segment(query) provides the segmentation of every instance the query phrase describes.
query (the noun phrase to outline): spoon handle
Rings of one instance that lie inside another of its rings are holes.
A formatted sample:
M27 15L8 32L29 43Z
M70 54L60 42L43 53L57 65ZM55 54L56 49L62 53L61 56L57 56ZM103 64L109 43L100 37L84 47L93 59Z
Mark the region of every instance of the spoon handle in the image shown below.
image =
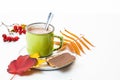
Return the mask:
M48 16L47 22L45 28L47 31L49 26L49 25L53 17L53 14L50 12Z

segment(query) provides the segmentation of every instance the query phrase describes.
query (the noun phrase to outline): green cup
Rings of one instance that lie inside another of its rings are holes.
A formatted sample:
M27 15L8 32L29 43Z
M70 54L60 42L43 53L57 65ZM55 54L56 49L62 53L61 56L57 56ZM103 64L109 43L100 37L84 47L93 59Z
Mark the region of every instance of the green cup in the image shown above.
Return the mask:
M45 27L46 23L38 22L40 23L33 23L28 25L27 28L26 38L27 42L27 50L29 54L39 53L40 57L46 57L52 55L53 51L60 49L62 45L63 41L62 37L58 36L55 36L54 33L54 27L51 25L50 24L48 30L45 30ZM54 48L54 37L61 39L60 40L60 44L58 48Z

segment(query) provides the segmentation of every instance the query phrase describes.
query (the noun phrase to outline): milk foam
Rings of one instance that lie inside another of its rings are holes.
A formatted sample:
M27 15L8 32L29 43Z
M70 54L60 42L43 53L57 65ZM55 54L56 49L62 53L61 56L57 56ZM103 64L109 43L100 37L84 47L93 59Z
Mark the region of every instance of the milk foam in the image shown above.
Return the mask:
M39 27L29 27L28 30L30 33L40 34L44 34L52 32L52 29L49 28L47 31L45 28Z

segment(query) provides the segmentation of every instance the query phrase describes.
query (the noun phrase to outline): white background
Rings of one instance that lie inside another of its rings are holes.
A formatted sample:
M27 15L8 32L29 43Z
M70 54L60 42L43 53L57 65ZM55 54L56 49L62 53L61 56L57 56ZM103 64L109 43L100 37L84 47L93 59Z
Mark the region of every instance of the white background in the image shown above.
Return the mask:
M120 80L120 34L120 28L119 30L120 24L120 4L119 0L18 0L0 0L0 21L1 21L9 25L9 24L18 23L23 23L28 24L34 22L45 22L47 18L47 16L49 12L53 12L54 13L54 17L51 23L55 26L56 30L55 29L55 33L59 32L59 30L66 28L71 31L77 34L83 34L96 46L95 48L91 48L91 51L86 50L86 55L82 54L82 56L77 56L77 59L73 65L68 68L59 71L55 71L45 72L37 71L30 75L22 76L18 76L17 74L13 80L104 80ZM0 37L0 79L3 80L9 80L13 75L9 74L6 70L9 63L13 60L17 58L19 50L25 45L25 36L20 36L20 40L18 42L12 43L5 43L2 41L2 37ZM3 26L1 27L0 28L0 36L2 35L1 34L6 32Z

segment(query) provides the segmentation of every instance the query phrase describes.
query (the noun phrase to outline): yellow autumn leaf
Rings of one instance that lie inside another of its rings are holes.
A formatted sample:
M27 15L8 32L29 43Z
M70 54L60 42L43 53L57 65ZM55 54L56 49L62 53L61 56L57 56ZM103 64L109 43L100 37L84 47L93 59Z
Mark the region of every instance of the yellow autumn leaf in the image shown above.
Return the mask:
M22 28L25 29L26 25L25 24L21 24Z
M42 59L38 58L37 61L38 61L36 65L35 64L34 68L40 67L40 65L46 62L46 59Z
M34 58L39 58L40 57L39 53L34 53L29 55L31 56L29 57Z
M40 57L39 53L34 53L29 56L32 58L36 58L37 62L38 63L34 66L32 67L35 68L40 67L40 65L46 62L46 59L44 59L40 58Z

